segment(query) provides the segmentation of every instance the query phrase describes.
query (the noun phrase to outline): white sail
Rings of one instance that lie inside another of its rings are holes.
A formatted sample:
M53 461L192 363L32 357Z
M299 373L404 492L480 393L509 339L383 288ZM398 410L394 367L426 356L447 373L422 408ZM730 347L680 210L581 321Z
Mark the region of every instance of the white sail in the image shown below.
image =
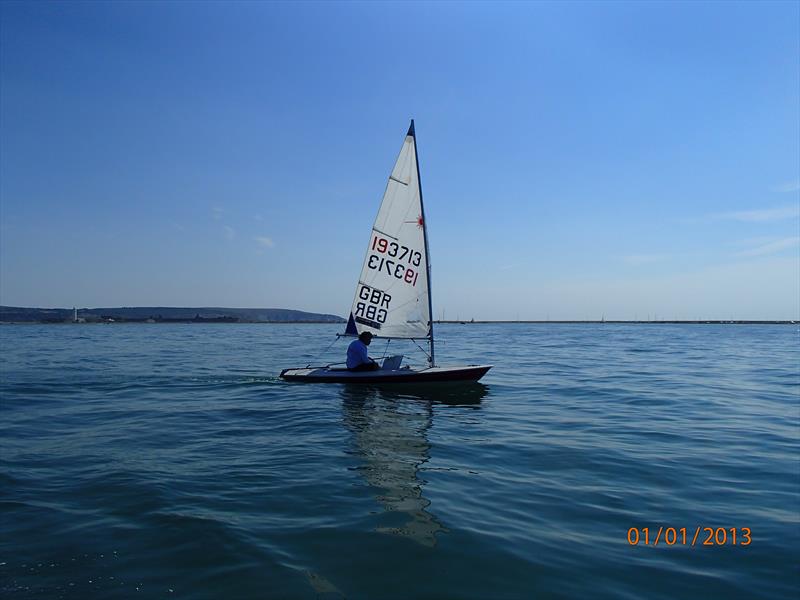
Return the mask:
M416 148L413 120L388 181L381 205L373 227L345 334L354 335L368 331L379 337L429 339L432 335L430 310L428 256Z

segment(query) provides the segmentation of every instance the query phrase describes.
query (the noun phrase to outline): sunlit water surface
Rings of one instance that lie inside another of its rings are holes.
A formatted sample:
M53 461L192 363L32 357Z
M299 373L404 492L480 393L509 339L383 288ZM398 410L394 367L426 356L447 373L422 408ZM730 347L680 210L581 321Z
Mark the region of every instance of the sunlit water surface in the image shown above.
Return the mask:
M290 384L276 378L282 368L343 360L345 339L324 352L339 328L331 325L111 325L0 326L0 596L11 598L677 598L794 598L800 584L800 443L800 347L795 326L683 325L444 325L437 328L439 363L495 363L480 385L464 387L387 388ZM652 537L660 527L688 528L688 542L631 545L628 531L647 527ZM697 526L728 529L725 545L690 545ZM404 350L413 364L424 357L392 341L389 351ZM377 339L369 350L379 357L387 348ZM743 545L743 527L751 530L751 543Z

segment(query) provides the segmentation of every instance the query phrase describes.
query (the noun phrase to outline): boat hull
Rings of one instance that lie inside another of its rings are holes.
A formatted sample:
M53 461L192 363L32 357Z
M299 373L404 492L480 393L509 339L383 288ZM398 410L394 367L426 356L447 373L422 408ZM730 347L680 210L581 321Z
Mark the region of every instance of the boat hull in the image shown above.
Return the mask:
M470 366L434 367L419 370L409 369L385 370L356 372L343 369L330 369L325 367L311 368L287 369L281 372L280 377L287 381L311 383L383 384L404 383L463 382L478 381L493 365L468 365Z

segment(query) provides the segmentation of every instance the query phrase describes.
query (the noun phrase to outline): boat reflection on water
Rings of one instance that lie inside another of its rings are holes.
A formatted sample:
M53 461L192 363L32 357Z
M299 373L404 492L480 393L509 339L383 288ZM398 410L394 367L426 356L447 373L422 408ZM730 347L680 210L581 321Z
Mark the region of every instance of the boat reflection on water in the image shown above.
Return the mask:
M403 518L404 522L401 526L377 528L379 532L405 537L423 546L435 546L437 533L447 531L431 511L430 502L423 494L425 482L418 477L419 470L430 458L430 444L427 438L436 404L461 405L480 408L481 399L487 395L488 387L481 384L463 384L456 386L396 386L390 387L344 386L341 393L344 424L353 435L354 450L364 463L357 468L369 485L380 490L376 498L386 512Z

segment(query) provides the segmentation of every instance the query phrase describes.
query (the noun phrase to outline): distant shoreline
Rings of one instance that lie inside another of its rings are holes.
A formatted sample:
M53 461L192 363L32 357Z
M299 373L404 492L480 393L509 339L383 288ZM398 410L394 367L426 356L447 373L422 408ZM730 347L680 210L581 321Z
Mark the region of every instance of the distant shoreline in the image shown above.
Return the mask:
M66 323L232 323L289 323L293 322L334 323L346 323L344 319L336 315L316 313L290 309L274 308L179 307L150 306L138 307L52 308L40 308L0 306L0 322L13 323L23 323L28 322L53 324Z
M34 321L6 321L0 320L0 325L106 325L128 325L132 324L139 325L187 324L253 324L268 325L301 324L344 324L344 321L338 322L321 320L315 321L308 320L284 321L211 320L176 319L172 320L151 321L137 320L99 321L81 321L77 322L71 321L50 320Z
M37 308L0 305L0 324L21 324L26 323L49 324L95 324L144 323L148 324L169 323L204 323L223 324L227 323L280 324L346 324L347 320L337 315L280 308L175 307L153 306L128 307L66 308ZM447 324L653 324L733 324L786 325L797 324L798 320L738 319L695 319L691 320L669 319L626 320L588 319L481 319L442 319L432 321L434 325Z
M738 325L799 325L800 321L786 320L660 320L656 321L626 320L477 320L473 321L434 321L434 325L444 324L448 325L507 324L624 324L648 325L683 324ZM251 321L245 320L199 320L188 319L184 320L177 319L173 320L149 321L136 320L104 321L83 321L79 322L47 320L37 321L0 321L0 325L98 325L141 324L148 325L171 324L216 324L221 325L232 324L286 325L309 324L324 324L331 325L345 323L322 320Z
M703 319L699 320L489 320L451 321L447 320L439 321L434 321L434 324L479 324L483 323L502 324L609 324L765 324L778 324L785 325L798 324L798 321L790 320L724 320Z

